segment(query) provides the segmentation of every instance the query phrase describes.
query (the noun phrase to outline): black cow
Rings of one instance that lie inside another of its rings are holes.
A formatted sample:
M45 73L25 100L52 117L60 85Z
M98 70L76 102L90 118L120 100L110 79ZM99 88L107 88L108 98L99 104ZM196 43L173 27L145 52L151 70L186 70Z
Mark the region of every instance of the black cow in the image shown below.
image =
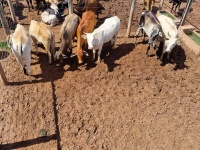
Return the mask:
M174 10L176 14L176 10L178 6L180 9L180 6L183 0L169 0L170 3L172 3L171 13L173 10L175 5L175 10Z

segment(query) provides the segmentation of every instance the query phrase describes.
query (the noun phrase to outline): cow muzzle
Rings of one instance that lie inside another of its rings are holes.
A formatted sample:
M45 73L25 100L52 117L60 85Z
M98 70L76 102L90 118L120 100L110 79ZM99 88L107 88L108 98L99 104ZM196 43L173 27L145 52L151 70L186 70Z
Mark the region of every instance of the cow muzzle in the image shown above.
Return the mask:
M93 47L88 47L89 50L93 49Z

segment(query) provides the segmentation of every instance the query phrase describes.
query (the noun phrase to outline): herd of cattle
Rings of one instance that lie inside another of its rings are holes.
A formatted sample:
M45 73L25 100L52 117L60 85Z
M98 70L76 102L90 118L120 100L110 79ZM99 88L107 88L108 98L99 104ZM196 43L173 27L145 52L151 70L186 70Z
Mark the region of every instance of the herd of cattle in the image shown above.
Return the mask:
M65 57L69 57L64 54L68 51L71 54L70 57L77 56L78 60L78 63L83 63L83 55L88 55L85 45L88 45L88 49L93 50L93 55L92 59L95 60L95 53L98 49L98 57L97 62L100 62L100 57L102 48L104 43L111 41L111 45L114 49L119 29L120 31L120 21L119 17L115 16L105 19L104 23L97 28L95 28L97 23L97 17L93 8L87 7L87 9L83 12L81 17L74 13L70 14L66 16L60 30L60 38L61 42L59 51L55 51L55 35L50 25L42 20L41 22L31 20L29 28L29 32L23 25L17 24L15 31L11 34L7 36L8 43L13 53L18 61L21 65L26 75L29 75L29 80L31 83L31 71L30 67L31 63L31 55L32 45L33 43L36 49L36 53L38 53L37 41L38 42L42 43L49 56L49 64L53 63L53 60L57 61ZM179 44L178 39L178 32L176 24L174 23L172 19L163 15L156 15L150 11L146 11L142 12L139 23L139 26L136 32L135 41L135 45L138 35L142 29L143 35L143 41L146 34L149 38L148 45L146 54L147 56L151 45L156 51L160 50L163 52L160 57L161 61L165 52L169 53L168 54L168 59L170 53L175 46L175 45ZM77 40L77 45L75 53L72 53L72 43L76 36ZM85 0L88 2L85 4L96 1L99 3L99 0ZM57 4L52 4L55 9ZM52 21L56 18L51 17Z

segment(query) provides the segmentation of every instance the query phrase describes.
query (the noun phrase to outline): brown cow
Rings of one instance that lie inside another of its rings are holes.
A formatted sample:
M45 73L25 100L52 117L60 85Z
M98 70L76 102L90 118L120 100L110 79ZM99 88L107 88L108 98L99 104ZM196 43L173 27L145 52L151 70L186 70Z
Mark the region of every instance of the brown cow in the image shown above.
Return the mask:
M82 38L81 35L83 35L84 32L89 33L93 32L94 28L95 28L96 24L97 21L95 17L95 13L92 11L87 11L83 13L82 16L81 22L79 24L77 30L77 45L76 52L78 59L79 64L83 62L83 52L84 52L82 48L83 44L87 44L87 40Z
M91 10L92 11L97 14L97 19L98 17L98 13L100 12L98 12L100 4L99 5L99 0L83 0L82 4L80 5L75 6L75 12L79 14L84 12L87 11ZM85 5L82 5L83 4Z

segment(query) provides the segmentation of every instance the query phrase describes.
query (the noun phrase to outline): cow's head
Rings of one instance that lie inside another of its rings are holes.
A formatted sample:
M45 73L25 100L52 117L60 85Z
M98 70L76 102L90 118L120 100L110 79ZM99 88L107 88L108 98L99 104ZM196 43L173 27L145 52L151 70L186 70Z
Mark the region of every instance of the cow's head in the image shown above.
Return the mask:
M85 33L81 36L83 39L87 39L88 47L88 49L93 49L94 50L98 49L97 44L97 42L99 38L99 33L94 33L96 34L90 33Z
M12 48L12 38L13 34L8 34L6 37L8 43L8 47L11 48Z
M149 41L149 44L152 44L156 39L160 41L164 36L164 35L161 29L159 28L154 28L151 34L151 37Z
M174 37L176 38L172 37L168 38L170 39L166 39L165 44L167 46L165 52L166 52L170 53L175 46L179 44L177 43L179 43L178 38Z

